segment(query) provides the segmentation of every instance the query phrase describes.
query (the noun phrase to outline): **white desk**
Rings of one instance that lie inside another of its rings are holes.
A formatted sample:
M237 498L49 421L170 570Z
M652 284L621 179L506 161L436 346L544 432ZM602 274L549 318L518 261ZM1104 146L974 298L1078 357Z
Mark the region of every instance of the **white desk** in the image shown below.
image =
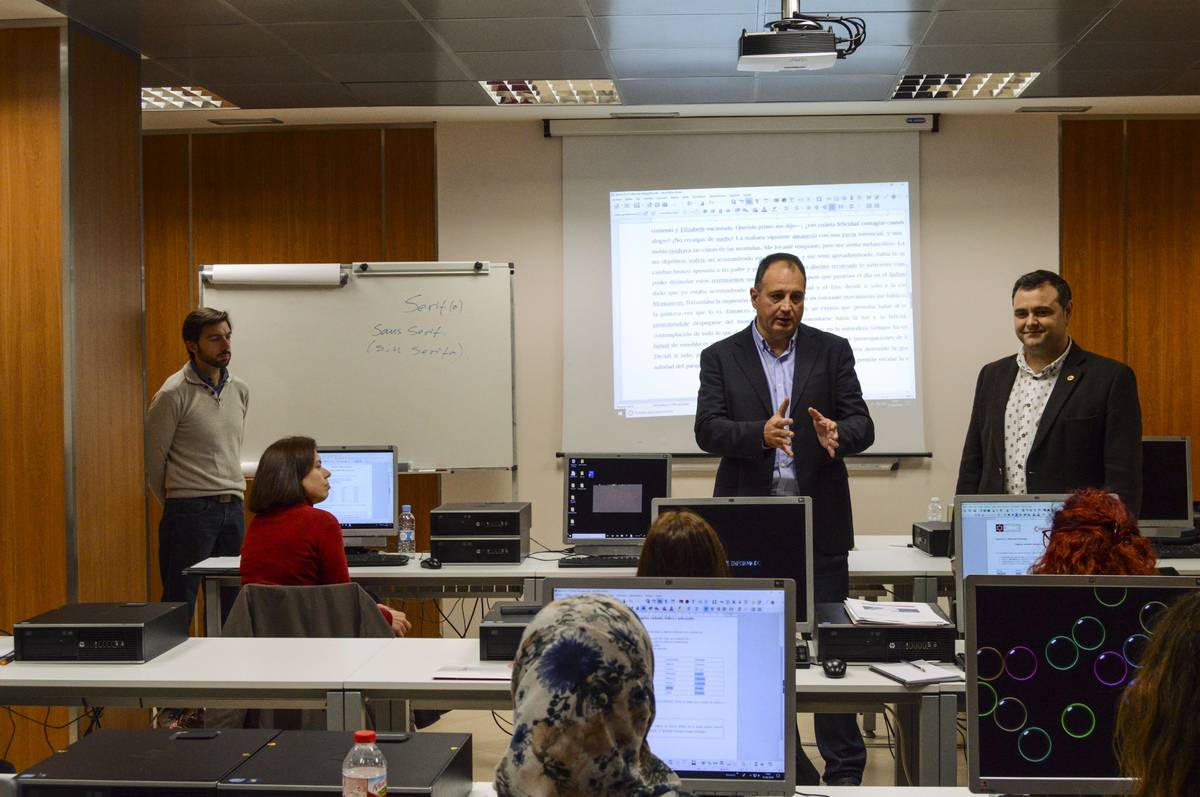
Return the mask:
M797 788L797 793L813 793L830 797L972 797L967 787L873 787L869 786L845 787L815 786L803 786ZM495 797L496 793L491 782L476 782L468 797Z
M910 545L911 535L896 534L878 535L856 534L855 539L856 548L849 553L849 570L852 584L875 583L892 583L897 589L896 600L937 601L939 585L953 588L953 576L949 558L931 556Z
M144 664L92 663L14 662L0 668L0 705L83 705L84 701L93 706L208 706L321 708L327 711L328 728L338 730L347 727L343 698L345 677L390 642L384 639L193 638Z
M351 579L382 598L397 597L417 599L451 599L461 597L485 598L500 597L513 598L525 594L533 594L535 580L544 577L543 570L554 564L529 557L519 564L487 565L447 565L441 569L433 570L420 567L417 558L428 554L418 554L403 566L351 567L350 572ZM221 587L240 585L240 557L213 557L199 563L183 572L202 577L205 595L205 628L208 636L220 636L222 614ZM542 554L558 558L557 554Z
M845 787L813 786L797 788L797 792L811 792L815 789L819 794L831 797L971 797L969 790L965 787L923 787L919 788L901 787ZM495 797L496 793L491 782L475 782L469 797ZM14 775L0 775L0 797L8 797L16 794Z
M492 565L446 565L438 570L421 569L415 556L403 567L355 567L350 569L351 579L382 597L426 598L491 597L515 597L522 594L534 601L540 600L540 580L553 577L603 581L608 579L635 576L635 568L559 568L557 562L561 555L545 552L535 553L518 564ZM951 572L949 559L932 557L906 545L910 538L903 535L859 535L856 539L857 549L849 553L849 570L852 583L896 583L902 597L918 600L936 601L939 580L951 584ZM219 635L221 612L220 587L239 585L239 557L218 557L204 560L184 572L203 577L206 602L206 627L208 635Z
M902 783L906 770L918 784L936 785L957 782L956 729L957 697L965 691L962 683L908 687L870 671L866 666L851 666L843 679L827 679L819 667L796 671L797 711L825 713L876 710L883 703L895 704L901 728L901 750L897 758L897 777ZM433 679L436 671L444 666L478 664L478 639L399 639L387 641L347 677L343 699L348 721L362 715L369 700L404 700L423 708L512 709L509 681L454 681Z

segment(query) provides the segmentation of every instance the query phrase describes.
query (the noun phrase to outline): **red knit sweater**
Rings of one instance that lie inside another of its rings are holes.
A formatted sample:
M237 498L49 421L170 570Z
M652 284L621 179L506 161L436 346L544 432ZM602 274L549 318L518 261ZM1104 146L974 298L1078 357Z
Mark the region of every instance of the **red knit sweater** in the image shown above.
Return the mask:
M241 583L292 586L348 583L350 579L340 525L334 516L306 501L283 509L257 515L251 521L244 540L240 565ZM381 608L381 612L390 625L392 614Z

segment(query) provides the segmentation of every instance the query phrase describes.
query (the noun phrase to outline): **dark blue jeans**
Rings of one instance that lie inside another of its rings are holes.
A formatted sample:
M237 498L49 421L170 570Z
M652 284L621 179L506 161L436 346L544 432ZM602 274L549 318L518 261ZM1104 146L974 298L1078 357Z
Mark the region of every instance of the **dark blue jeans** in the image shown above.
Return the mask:
M837 780L848 778L861 782L866 760L866 749L855 714L815 714L814 726L817 745L826 765L824 775L826 783ZM814 602L842 602L849 594L848 558L846 554L830 556L814 551Z
M242 499L233 497L222 503L220 495L195 498L168 498L164 505L164 511L159 527L159 561L163 590L162 601L180 601L188 603L190 613L194 611L198 590L201 580L200 576L186 576L182 571L211 556L239 556L244 536L244 520Z

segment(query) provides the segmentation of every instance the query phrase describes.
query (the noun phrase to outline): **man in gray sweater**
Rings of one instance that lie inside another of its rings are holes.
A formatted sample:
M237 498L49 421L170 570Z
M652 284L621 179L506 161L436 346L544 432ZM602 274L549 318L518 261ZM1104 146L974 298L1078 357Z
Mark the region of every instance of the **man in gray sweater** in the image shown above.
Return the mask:
M190 359L179 371L168 377L150 403L145 430L147 484L164 507L159 529L159 559L164 601L186 601L193 610L200 581L199 577L183 575L182 570L212 556L238 556L244 536L243 498L245 485L240 459L249 395L247 384L229 373L232 328L227 312L202 307L189 313L183 324L182 336Z

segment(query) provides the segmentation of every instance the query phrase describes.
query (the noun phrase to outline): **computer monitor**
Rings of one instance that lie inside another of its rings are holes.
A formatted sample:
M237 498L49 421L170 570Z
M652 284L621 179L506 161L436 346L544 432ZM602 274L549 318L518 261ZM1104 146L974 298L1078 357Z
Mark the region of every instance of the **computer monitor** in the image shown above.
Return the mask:
M1125 686L1136 676L1144 649L1162 612L1178 598L1200 587L1200 579L1190 577L1070 576L971 576L966 579L968 602L966 638L969 787L975 793L1064 794L1126 794L1133 782L1120 776L1112 745L1116 711Z
M665 512L687 510L699 515L714 528L725 549L731 574L740 578L791 578L795 583L797 631L811 634L814 630L812 527L812 503L809 497L781 496L777 497L659 498L652 502L654 518Z
M602 593L621 601L639 617L650 636L653 648L656 716L648 737L650 749L682 778L684 789L693 793L791 795L795 788L795 752L794 585L790 579L704 579L622 578L601 581L546 579L544 595L547 601L583 593Z
M320 445L318 451L324 468L330 471L330 494L319 507L336 516L342 529L344 543L347 548L384 548L388 539L398 537L397 456L395 447L390 445L338 446Z
M1068 496L1064 494L1043 495L992 495L956 496L954 514L956 594L960 603L957 613L959 631L964 630L964 578L973 575L1023 575L1028 573L1031 565L1044 553L1047 540L1045 532L1052 527L1054 513L1061 508Z
M650 523L652 499L670 496L671 460L670 454L572 454L564 457L564 544L574 545L579 554L638 554Z
M1190 438L1185 436L1163 437L1142 437L1142 498L1139 516L1139 529L1146 537L1177 537L1194 528L1195 521L1192 494Z

